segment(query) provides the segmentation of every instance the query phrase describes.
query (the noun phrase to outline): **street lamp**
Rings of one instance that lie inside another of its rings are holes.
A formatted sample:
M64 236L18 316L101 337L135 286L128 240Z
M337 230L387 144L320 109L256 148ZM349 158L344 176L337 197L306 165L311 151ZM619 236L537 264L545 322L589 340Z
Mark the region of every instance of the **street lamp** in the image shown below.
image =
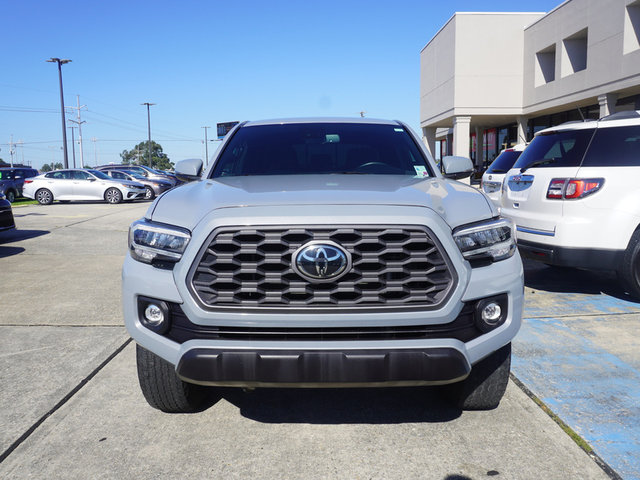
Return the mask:
M145 102L140 105L146 105L147 107L148 119L148 166L152 168L151 157L151 139L150 118L150 106L155 105L154 103Z
M62 78L62 74L61 65L72 62L68 59L61 59L52 57L46 62L57 63L58 67L59 75L60 97L61 106L62 126L63 139L64 161L64 168L67 169L68 167L68 153L67 149L66 126L64 104L64 99Z

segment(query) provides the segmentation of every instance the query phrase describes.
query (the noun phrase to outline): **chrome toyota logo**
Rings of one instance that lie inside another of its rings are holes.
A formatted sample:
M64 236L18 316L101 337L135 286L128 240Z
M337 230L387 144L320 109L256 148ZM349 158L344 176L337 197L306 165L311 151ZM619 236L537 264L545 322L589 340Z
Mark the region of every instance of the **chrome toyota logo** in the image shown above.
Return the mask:
M351 264L351 258L350 254L337 244L329 241L313 241L304 245L294 252L292 256L293 260L293 267L294 271L303 277L311 281L318 282L332 282L350 270Z

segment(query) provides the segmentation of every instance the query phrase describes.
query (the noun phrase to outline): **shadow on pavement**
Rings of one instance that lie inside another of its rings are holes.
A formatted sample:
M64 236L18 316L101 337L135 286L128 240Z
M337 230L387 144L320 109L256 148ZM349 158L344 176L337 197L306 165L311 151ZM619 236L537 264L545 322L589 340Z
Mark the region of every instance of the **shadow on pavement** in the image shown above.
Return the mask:
M44 235L49 234L51 231L39 230L22 230L15 229L7 231L0 233L0 244L10 243L18 241L25 240L38 237Z
M420 387L402 387L398 388L321 389L257 389L253 391L244 391L240 389L223 389L221 393L223 398L237 407L244 417L264 423L352 424L394 424L424 422L435 423L451 421L461 416L461 410L450 406L440 397L438 388Z
M11 256L19 254L25 251L25 249L21 247L6 247L0 246L0 258L10 257Z
M626 301L640 303L624 291L617 278L616 272L608 271L597 271L583 270L574 268L549 266L541 263L523 259L525 283L526 286L537 290L559 293L572 293L596 295L603 294Z

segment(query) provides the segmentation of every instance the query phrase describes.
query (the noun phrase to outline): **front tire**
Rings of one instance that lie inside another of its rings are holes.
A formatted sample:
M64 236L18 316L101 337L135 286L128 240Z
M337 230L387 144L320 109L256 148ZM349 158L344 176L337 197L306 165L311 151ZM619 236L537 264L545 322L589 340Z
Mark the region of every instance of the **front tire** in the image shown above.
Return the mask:
M469 376L461 382L447 386L449 399L459 408L465 410L489 410L497 407L505 392L509 380L511 356L511 342L474 365Z
M105 200L109 203L113 204L117 204L122 202L123 198L122 193L116 188L110 188L108 189L107 189L104 195Z
M622 285L629 294L636 299L640 300L640 229L635 231L630 240L627 248L623 256L622 263L617 271L618 277Z
M152 407L167 413L189 413L197 411L203 404L207 388L182 381L177 375L173 365L160 357L136 344L136 353L138 377L142 392L146 400Z
M35 195L37 201L42 205L50 205L53 201L53 196L52 192L47 189L42 188L38 190Z
M10 202L8 203L12 203L15 201L16 195L14 191L12 190L8 190L5 195L7 200Z
M155 197L155 193L153 189L149 186L146 186L145 189L145 194L144 199L147 200L153 200Z

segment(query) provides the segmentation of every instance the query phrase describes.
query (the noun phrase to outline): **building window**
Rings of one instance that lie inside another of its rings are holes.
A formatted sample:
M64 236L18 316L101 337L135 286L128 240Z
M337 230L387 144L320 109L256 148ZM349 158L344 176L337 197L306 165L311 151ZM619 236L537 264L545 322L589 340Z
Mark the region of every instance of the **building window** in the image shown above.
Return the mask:
M537 87L555 80L556 48L554 44L536 53L535 87Z
M586 69L587 65L587 54L588 30L586 28L564 39L562 43L561 76L564 77Z
M624 28L624 36L623 53L626 54L634 51L640 49L640 0L637 0L627 5L626 8Z

